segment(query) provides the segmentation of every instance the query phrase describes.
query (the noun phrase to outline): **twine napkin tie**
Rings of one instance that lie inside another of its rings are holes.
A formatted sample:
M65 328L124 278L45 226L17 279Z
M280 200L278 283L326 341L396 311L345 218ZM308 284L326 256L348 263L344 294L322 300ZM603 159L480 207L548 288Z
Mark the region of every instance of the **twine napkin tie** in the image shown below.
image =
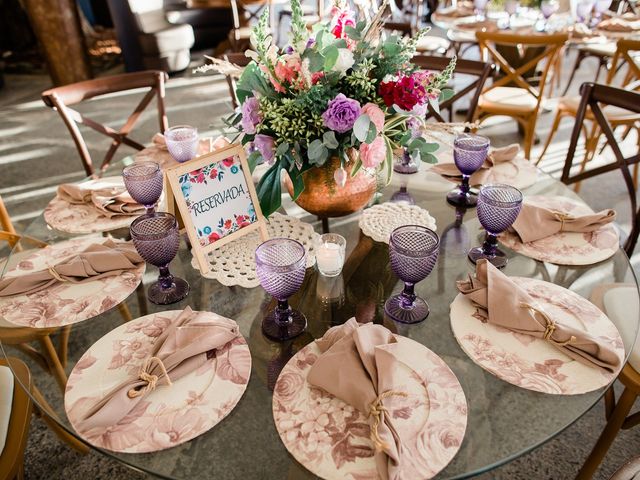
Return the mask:
M58 273L54 266L49 265L47 269L48 273L57 281L62 283L68 281L67 279L66 279Z
M168 386L173 385L169 377L168 372L163 362L159 357L153 356L147 358L142 366L138 378L142 381L147 383L140 388L132 388L127 393L128 398L134 398L145 395L155 390L159 379L165 379ZM161 376L149 373L153 369L154 363L161 371Z
M369 416L373 417L373 423L371 427L371 439L377 451L381 451L389 447L382 439L379 434L378 429L379 425L384 421L384 417L388 410L382 403L384 399L393 396L398 396L407 397L408 395L404 392L388 390L382 393L369 405Z
M527 303L521 303L520 306L526 308L530 311L534 318L538 315L545 321L545 330L543 335L543 339L552 343L558 346L565 346L570 344L576 341L576 336L571 335L569 339L563 342L559 342L552 337L557 327L556 322L551 319L544 310L541 309Z
M575 217L565 212L560 211L556 210L552 210L552 213L557 220L561 223L560 229L560 233L564 231L565 224L565 221L568 221L575 220Z

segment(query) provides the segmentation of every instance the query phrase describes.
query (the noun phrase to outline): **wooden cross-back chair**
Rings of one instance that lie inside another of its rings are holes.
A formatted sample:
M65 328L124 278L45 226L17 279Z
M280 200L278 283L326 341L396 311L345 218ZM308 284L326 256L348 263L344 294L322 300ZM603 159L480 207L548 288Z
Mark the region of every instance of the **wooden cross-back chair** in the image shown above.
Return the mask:
M239 106L239 102L236 93L236 83L240 75L233 73L229 73L225 75L228 86L233 108L235 110ZM247 66L252 60L243 53L227 53L222 56L223 59L239 67L243 68Z
M106 169L120 145L124 144L139 150L144 149L143 145L129 138L130 133L143 111L150 103L155 95L157 99L157 107L160 133L164 133L168 126L167 118L164 105L165 85L168 75L161 71L143 71L93 79L50 89L42 93L42 98L45 104L60 114L72 137L79 153L86 173L90 176L98 176ZM121 128L116 130L94 120L69 107L98 96L137 89L150 88ZM111 145L99 166L95 166L78 125L83 124L112 139Z
M269 7L269 26L272 33L275 31L275 10L272 5L275 3L283 3L283 0L230 0L232 12L233 23L233 27L229 33L228 38L232 51L241 51L249 42L253 26L257 23L265 7Z
M636 190L630 168L640 162L640 152L637 148L632 155L625 157L614 135L613 128L604 111L605 106L612 106L627 111L631 114L640 114L640 93L632 91L594 83L584 83L580 89L582 98L576 113L576 119L572 133L569 147L561 178L562 182L569 185L615 170L620 170L628 192L631 206L632 220L631 232L622 247L630 258L634 250L640 231L640 213L636 196ZM572 173L577 145L580 137L582 125L587 115L589 110L594 120L607 140L615 156L615 161L587 170L582 167L578 173Z
M624 74L620 86L626 89L638 90L640 86L637 82L640 80L640 67L633 57L632 52L640 52L640 41L636 40L619 39L617 45L606 80L606 85L613 85L616 77L621 70ZM570 97L562 97L558 103L549 136L539 157L537 163L542 160L563 118L568 117L575 117L581 99L579 95ZM588 122L582 125L582 129L585 139L585 152L582 164L583 169L595 156L602 133L590 110L587 110L585 118ZM627 111L613 108L604 109L604 113L614 130L621 126L626 128L621 138L625 138L631 129L638 129L639 115L631 114ZM634 171L634 183L637 184L637 167ZM608 140L603 146L601 151L607 146ZM576 184L576 191L579 190L579 184Z
M443 117L441 112L447 110L449 114L449 121L453 121L454 103L468 94L471 94L468 111L465 120L467 122L472 122L474 118L478 100L488 78L495 71L495 66L491 63L462 59L458 59L456 63L455 74L462 74L472 76L476 78L463 88L456 91L452 97L439 105L440 112L437 112L429 103L426 119L432 118L439 122L445 123L447 122ZM448 66L450 59L445 57L417 55L413 57L412 62L417 66L424 69L439 71L443 70Z
M490 85L486 86L479 99L475 119L480 122L492 116L509 116L516 120L524 132L524 154L529 160L534 137L534 132L549 72L560 50L567 40L568 34L537 35L478 31L475 35L484 58L490 57L496 65L500 75ZM528 49L536 49L536 53L518 67L513 67L503 54L500 47L512 47L524 57ZM544 63L536 86L532 85L525 76L537 67L540 63Z

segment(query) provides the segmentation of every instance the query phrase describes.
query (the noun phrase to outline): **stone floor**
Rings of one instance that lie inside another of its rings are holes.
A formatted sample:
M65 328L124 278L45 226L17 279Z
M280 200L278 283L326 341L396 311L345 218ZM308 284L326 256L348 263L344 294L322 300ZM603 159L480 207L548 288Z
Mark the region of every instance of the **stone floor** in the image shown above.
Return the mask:
M39 215L52 196L57 184L83 177L76 150L59 116L45 107L38 96L49 84L47 77L9 75L6 79L6 87L0 91L0 192L19 228L25 229L30 220ZM483 475L482 479L552 479L556 480L573 478L604 425L603 407L601 402L580 420L545 445L507 465ZM95 454L81 455L60 444L39 418L33 420L25 461L26 479L135 479L143 475L127 469L103 456ZM198 126L201 130L222 128L221 118L231 110L226 85L220 77L187 74L169 80L166 98L168 116L171 124L189 123ZM596 183L586 182L581 193L594 208L615 207L619 209L621 218L628 218L624 185L614 173ZM115 95L83 105L82 112L114 127L120 127L139 95ZM640 454L640 427L620 434L597 475L597 479L606 479L626 460ZM550 151L541 166L557 177L564 160L572 124L568 119L561 127ZM497 146L520 140L514 123L506 118L482 129ZM136 138L146 142L157 129L157 122L152 109L142 116ZM547 111L541 115L536 134L544 141L547 137L553 115L553 102L549 102ZM86 140L92 152L105 152L108 146L108 139L87 131ZM532 158L537 158L540 148L537 144ZM132 153L123 146L120 156ZM636 255L632 261L636 266L639 259ZM583 70L590 76L588 64ZM572 92L577 91L578 79ZM573 65L570 58L566 65Z

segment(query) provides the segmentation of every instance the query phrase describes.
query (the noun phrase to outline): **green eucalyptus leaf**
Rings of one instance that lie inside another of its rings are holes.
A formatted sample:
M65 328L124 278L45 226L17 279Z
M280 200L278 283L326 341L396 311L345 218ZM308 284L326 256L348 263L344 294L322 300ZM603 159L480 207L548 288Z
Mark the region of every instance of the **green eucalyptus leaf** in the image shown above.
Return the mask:
M370 121L369 129L366 137L365 142L369 144L373 142L377 135L377 129L374 123Z
M329 149L334 149L338 147L339 146L339 142L337 140L335 136L335 132L330 130L323 134L323 144Z
M309 70L313 73L318 72L323 70L324 66L325 59L319 52L312 50L307 50L307 53L303 56L309 60Z
M438 101L441 102L448 100L453 97L455 93L453 89L446 88L441 90L440 95Z
M275 152L276 156L284 156L289 150L289 144L286 142L282 142L284 143L279 144Z
M354 124L353 128L353 132L356 138L361 142L365 142L369 131L369 127L371 123L370 117L367 115L361 115Z
M322 148L325 148L321 140L317 139L315 139L309 144L308 151L308 155L310 159L315 159L319 158L321 154Z
M350 26L346 26L345 31L347 35L350 39L357 40L361 40L361 32L359 31L355 28Z
M339 52L337 46L331 45L324 50L324 71L330 71L334 67L337 61L339 56Z
M438 163L438 160L436 156L430 153L426 153L420 156L422 161L427 163L434 164Z

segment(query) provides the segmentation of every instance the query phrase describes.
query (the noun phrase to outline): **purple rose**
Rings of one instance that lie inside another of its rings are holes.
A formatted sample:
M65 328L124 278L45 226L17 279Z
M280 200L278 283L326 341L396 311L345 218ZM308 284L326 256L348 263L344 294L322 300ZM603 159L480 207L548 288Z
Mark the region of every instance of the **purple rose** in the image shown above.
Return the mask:
M255 97L249 97L242 105L242 127L244 132L248 134L254 134L256 131L256 126L262 119L260 115L259 108L259 100Z
M253 143L255 148L259 151L263 158L266 163L270 165L274 163L275 147L275 142L273 138L269 136L261 134L257 134L254 139Z
M340 133L343 133L351 129L361 113L361 107L357 100L347 98L344 94L338 94L335 98L328 103L328 107L322 116L325 126L330 129Z

